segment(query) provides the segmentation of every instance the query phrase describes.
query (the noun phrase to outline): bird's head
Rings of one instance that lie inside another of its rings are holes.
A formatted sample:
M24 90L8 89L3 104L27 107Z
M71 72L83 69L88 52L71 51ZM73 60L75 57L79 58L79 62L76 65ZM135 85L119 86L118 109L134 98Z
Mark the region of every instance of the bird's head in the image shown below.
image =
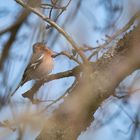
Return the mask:
M35 43L33 46L33 51L34 53L43 52L45 51L47 54L53 57L54 56L54 52L47 47L44 43L40 43L39 41L39 43Z

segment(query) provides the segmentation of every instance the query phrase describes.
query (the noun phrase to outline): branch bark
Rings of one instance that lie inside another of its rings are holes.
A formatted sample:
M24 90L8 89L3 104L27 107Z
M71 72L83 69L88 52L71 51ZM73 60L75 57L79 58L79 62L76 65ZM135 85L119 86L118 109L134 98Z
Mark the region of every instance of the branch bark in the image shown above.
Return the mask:
M106 58L103 57L99 60L93 65L88 65L88 67L82 67L82 74L81 79L68 96L64 98L64 102L60 105L46 121L44 127L44 128L40 134L37 138L37 140L56 140L54 139L61 140L75 140L84 129L90 124L93 119L93 114L98 108L105 99L112 95L115 89L124 78L140 67L140 56L139 58L140 51L140 47L139 42L140 38L139 36L140 30L139 26L122 38L118 43L119 48L115 50L114 55ZM71 39L63 30L52 21L48 18L37 11L33 8L27 6L20 0L15 0L23 6L27 8L49 23L57 29L60 33L64 35L67 40L68 40L83 59L84 59L82 53L81 55L78 48L77 50L77 45Z
M8 57L9 51L12 45L16 39L16 37L20 28L23 24L24 22L27 18L29 14L30 13L26 10L22 10L24 11L21 11L21 13L14 24L8 28L4 29L5 30L0 31L0 36L4 34L5 33L10 32L10 36L6 43L5 43L4 47L2 51L2 55L0 59L0 71L3 67L3 65L7 57Z
M139 58L140 51L139 38L138 34L140 33L140 28L138 25L138 27L134 29L131 33L128 34L121 40L117 44L121 46L117 49L115 56L108 58L101 58L90 72L88 72L89 78L87 79L83 78L79 83L72 91L66 98L65 96L64 102L60 105L58 109L54 111L52 115L46 122L44 128L41 133L37 138L37 140L43 140L44 138L47 140L55 140L53 139L62 140L73 140L77 139L78 135L90 124L93 119L93 114L98 108L105 99L112 95L115 89L122 80L127 76L140 67L140 56Z
M67 33L68 32L66 32L52 20L48 17L44 15L36 9L31 7L32 6L30 6L26 4L21 0L15 0L15 1L25 8L26 8L32 12L37 15L45 21L47 22L52 26L60 33L64 36L67 40L77 52L82 59L84 63L85 62L88 63L88 60L84 54L79 48L77 44Z
M63 72L62 72L55 74L50 75L43 79L37 81L31 89L23 94L22 95L23 97L28 98L32 101L33 101L33 97L34 95L45 82L48 82L54 80L61 79L62 78L74 76L75 78L80 72L80 67L82 66L76 66L76 67L71 70L70 70Z

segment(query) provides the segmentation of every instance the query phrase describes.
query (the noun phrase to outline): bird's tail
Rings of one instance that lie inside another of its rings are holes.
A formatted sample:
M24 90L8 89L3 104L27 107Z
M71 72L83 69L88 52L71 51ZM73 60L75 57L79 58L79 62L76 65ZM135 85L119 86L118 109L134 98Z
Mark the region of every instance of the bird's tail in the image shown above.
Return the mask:
M14 91L9 95L12 96L13 96L19 88L20 87L27 81L23 80L18 84L18 85Z
M11 96L13 96L19 88L21 85L21 81L16 88L10 95Z

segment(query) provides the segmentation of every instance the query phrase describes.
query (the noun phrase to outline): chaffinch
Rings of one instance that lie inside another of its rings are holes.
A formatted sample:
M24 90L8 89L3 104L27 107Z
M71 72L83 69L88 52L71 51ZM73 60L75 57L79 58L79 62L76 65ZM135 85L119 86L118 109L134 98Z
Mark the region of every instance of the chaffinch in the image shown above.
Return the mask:
M33 45L33 53L30 61L23 75L23 77L19 85L11 95L12 96L13 96L17 89L21 86L26 82L30 80L31 80L35 79L33 80L41 79L45 78L52 70L54 66L53 56L55 56L53 52L49 49L47 48L45 44L41 43L37 43Z

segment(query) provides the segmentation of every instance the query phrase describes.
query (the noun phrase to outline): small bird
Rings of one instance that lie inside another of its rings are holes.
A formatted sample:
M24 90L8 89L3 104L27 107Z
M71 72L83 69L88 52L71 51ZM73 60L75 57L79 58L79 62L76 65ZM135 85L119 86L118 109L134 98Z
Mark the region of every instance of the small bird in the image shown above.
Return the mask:
M29 63L23 75L23 77L21 81L17 87L11 95L12 96L14 95L18 88L28 81L31 80L37 80L42 79L47 77L47 76L52 70L54 66L53 56L55 56L55 54L43 43L37 43L33 45L33 53Z

